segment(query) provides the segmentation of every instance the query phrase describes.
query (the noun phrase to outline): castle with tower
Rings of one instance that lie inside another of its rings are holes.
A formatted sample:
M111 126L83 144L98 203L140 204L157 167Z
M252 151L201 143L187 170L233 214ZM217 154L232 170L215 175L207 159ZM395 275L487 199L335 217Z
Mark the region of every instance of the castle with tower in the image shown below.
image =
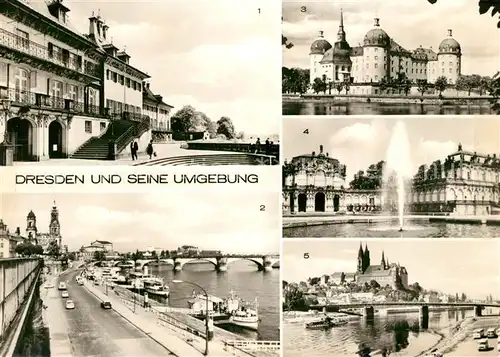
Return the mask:
M350 84L348 93L357 94L382 94L378 85L384 78L395 80L403 75L411 81L425 80L429 83L434 83L440 77L446 77L448 84L456 84L458 78L461 74L461 46L452 36L452 30L448 29L448 36L439 44L437 53L431 48L420 47L414 50L407 50L390 37L380 26L380 19L375 18L374 27L365 34L362 45L351 47L347 41L342 10L341 11L339 28L337 34L337 40L333 46L324 38L323 31L320 31L319 36L312 44L310 48L310 79L311 85L317 77L332 83L346 82Z
M39 232L37 227L36 216L32 210L28 213L27 218L26 233L26 237L30 243L41 246L46 254L50 245L54 240L61 250L62 246L62 239L60 231L59 214L55 201L51 211L51 216L49 226L49 233L43 233Z

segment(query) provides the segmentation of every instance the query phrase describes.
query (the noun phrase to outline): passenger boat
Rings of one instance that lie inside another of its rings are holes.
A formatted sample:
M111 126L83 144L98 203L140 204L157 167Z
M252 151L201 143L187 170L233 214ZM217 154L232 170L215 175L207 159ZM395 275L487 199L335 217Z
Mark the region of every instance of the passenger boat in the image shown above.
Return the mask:
M318 320L306 323L305 326L306 329L316 329L314 330L323 329L327 329L344 325L348 323L346 320L338 320L336 321L329 317L325 317L320 320Z
M259 320L258 314L256 310L242 306L237 310L233 311L231 316L229 322L235 325L253 330L258 330Z
M143 282L144 290L150 294L156 295L164 297L168 297L169 295L169 288L167 285L163 284L163 281L145 279Z

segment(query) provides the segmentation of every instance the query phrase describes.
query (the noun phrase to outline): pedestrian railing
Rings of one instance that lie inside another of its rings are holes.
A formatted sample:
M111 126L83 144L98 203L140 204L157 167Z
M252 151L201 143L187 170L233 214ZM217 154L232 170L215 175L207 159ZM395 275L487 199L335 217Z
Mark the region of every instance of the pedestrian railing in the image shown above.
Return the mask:
M232 341L225 341L225 345L231 346L247 351L261 351L280 350L280 341L269 341L247 340L234 340Z
M185 323L170 316L160 313L157 317L157 323L162 326L167 327L176 331L186 336L193 337L191 336L199 337L205 339L206 335L205 331L201 331L185 324Z

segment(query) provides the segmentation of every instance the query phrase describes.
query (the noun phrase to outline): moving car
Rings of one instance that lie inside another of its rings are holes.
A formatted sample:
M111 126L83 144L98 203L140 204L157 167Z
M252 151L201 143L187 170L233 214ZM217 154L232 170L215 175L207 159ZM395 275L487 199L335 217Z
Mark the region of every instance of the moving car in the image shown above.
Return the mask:
M476 339L481 339L485 337L484 330L485 329L480 328L479 329L475 329L473 332L473 338Z
M74 300L67 300L65 305L66 309L75 309L75 305L73 301Z
M105 301L101 302L101 307L104 309L111 309L112 307L111 303L108 301Z
M62 290L61 297L64 298L69 298L69 294L68 291L64 290L63 292Z
M58 290L62 291L63 290L67 290L67 286L65 282L60 282L58 288Z
M487 339L483 339L479 341L478 342L478 351L487 351L489 350L489 346L488 341Z
M489 328L486 333L487 337L490 338L496 338L497 336L496 330L493 328Z

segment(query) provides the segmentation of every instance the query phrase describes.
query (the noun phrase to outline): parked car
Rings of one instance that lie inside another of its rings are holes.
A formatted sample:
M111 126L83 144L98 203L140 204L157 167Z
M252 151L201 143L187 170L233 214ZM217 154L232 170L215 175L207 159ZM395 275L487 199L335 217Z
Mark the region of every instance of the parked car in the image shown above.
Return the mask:
M66 290L67 288L67 286L65 282L60 282L58 288L58 290L63 291L61 290Z
M478 351L488 351L489 349L488 339L483 339L479 341L478 342L478 346L477 344Z
M498 337L495 329L493 328L489 328L486 333L487 337L490 338L496 338Z
M108 301L105 301L101 302L101 307L104 309L111 309L112 307L111 303Z
M61 293L61 297L64 298L69 298L69 294L68 291L64 290L66 291L62 291Z
M427 355L425 356L428 357L443 357L443 354L438 351L436 347L435 349L434 349Z
M75 305L73 301L74 300L67 300L65 305L66 309L75 309Z

